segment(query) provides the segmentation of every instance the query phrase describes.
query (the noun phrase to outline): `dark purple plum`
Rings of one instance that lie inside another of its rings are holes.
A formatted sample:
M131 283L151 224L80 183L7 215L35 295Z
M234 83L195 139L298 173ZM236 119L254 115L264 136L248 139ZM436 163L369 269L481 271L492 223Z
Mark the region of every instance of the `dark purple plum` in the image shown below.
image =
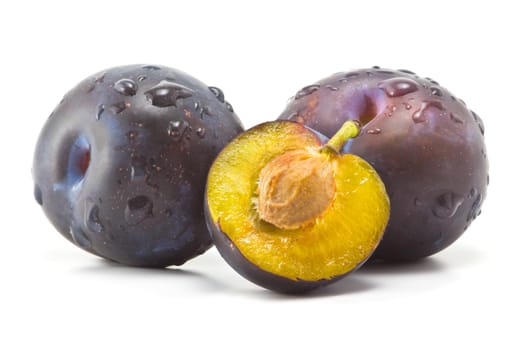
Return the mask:
M214 158L227 143L243 130L241 123L219 88L209 86L182 72L168 67L147 65L131 65L109 69L87 78L67 93L46 122L37 142L33 165L34 191L36 199L51 222L63 236L78 246L96 255L127 265L150 267L161 267L181 264L207 250L212 245L204 220L203 200L207 173Z
M358 120L362 125L361 135L346 144L343 151L361 156L376 169L384 182L391 201L391 215L384 237L374 255L375 259L394 261L413 260L431 255L444 249L456 240L479 214L485 197L489 180L487 155L484 140L484 126L478 115L467 108L464 102L456 97L432 79L422 78L407 70L393 70L374 68L338 73L300 90L288 104L279 119L298 121L328 137L332 136L346 120Z

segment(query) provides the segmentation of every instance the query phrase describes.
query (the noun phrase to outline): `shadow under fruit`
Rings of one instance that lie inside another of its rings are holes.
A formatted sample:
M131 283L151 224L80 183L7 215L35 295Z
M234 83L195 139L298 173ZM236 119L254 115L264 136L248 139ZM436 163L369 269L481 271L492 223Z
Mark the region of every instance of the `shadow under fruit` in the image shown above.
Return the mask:
M243 130L241 123L219 88L209 86L182 72L168 67L147 65L131 65L109 69L87 78L66 94L44 125L36 146L33 165L33 176L35 184L35 197L49 219L61 234L76 245L96 255L128 265L155 267L178 265L203 252L212 245L204 222L203 199L207 172L214 158L227 143Z

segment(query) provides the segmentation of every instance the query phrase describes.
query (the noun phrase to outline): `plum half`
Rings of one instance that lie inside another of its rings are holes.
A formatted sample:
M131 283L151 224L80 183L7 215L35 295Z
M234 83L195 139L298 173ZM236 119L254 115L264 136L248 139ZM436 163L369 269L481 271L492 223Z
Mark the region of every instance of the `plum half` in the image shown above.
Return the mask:
M36 146L33 165L34 191L36 199L51 222L62 235L76 245L93 254L124 264L149 267L161 267L180 264L210 248L211 242L204 220L203 198L208 169L218 152L244 128L220 89L208 86L183 72L164 66L132 65L112 68L89 77L68 92L45 123Z
M479 116L467 108L464 102L430 78L422 78L407 70L393 70L374 67L335 74L300 90L288 104L278 119L297 121L329 137L334 134L345 121L355 119L362 123L362 132L360 136L350 141L343 147L343 151L358 155L369 162L378 172L384 182L391 201L391 215L384 237L373 257L379 259L391 261L413 260L431 255L447 247L457 239L480 213L489 181L487 154L484 139L484 125Z
M206 219L214 242L220 253L231 266L250 281L268 289L286 293L302 293L336 281L361 265L373 253L381 238L389 216L389 200L383 184L374 169L366 162L355 155L338 153L340 148L348 138L357 136L359 129L357 124L351 121L344 124L337 134L324 145L320 136L297 122L281 121L261 124L241 134L222 150L214 162L208 175L206 194Z

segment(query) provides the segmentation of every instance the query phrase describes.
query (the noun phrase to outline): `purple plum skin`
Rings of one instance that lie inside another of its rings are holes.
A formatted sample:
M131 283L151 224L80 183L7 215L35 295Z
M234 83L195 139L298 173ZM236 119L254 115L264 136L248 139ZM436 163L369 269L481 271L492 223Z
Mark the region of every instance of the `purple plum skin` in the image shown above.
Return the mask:
M464 103L432 79L420 77L410 71L373 68L335 74L299 91L286 107L278 119L298 121L328 137L332 136L346 120L358 120L362 125L361 135L344 145L343 152L355 154L365 159L377 170L385 184L391 203L391 215L383 239L371 260L398 261L408 261L423 258L439 252L457 240L481 212L481 206L486 196L489 180L487 154L484 139L484 126L478 115L468 109Z
M226 144L243 130L241 122L218 88L208 86L185 73L165 66L132 65L112 68L88 77L67 93L45 123L36 146L32 168L35 187L35 197L54 227L69 241L92 254L127 265L147 267L162 267L181 264L207 250L212 244L204 219L203 197L208 169L215 157Z

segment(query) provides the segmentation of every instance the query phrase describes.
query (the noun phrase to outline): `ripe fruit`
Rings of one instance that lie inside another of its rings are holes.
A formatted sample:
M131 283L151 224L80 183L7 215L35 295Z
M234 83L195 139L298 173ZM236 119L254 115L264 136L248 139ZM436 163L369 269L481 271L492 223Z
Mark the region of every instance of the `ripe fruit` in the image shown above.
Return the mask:
M299 91L285 109L279 119L297 121L327 136L332 136L346 120L357 119L363 126L361 135L344 146L343 151L358 155L369 162L377 171L384 182L391 201L391 215L383 240L374 255L375 258L389 260L412 260L428 256L442 250L456 240L479 214L489 180L483 123L475 113L467 109L464 103L434 81L428 78L423 79L411 72L404 70L397 71L375 68L335 74Z
M207 172L214 158L225 145L242 130L242 125L219 88L210 87L182 72L167 67L132 65L113 68L87 78L70 91L48 119L40 135L34 156L33 171L35 186L35 197L49 219L61 234L76 245L96 255L125 264L152 267L179 265L210 248L211 242L204 223L203 198Z
M240 135L224 148L213 163L208 176L206 195L206 218L214 243L221 254L232 267L249 280L266 288L282 292L294 293L303 292L334 282L361 265L376 248L388 220L389 206L388 198L382 182L371 166L360 158L351 154L339 155L338 150L349 137L353 137L360 131L354 122L345 123L339 132L324 146L317 134L298 123L282 121L258 125Z

